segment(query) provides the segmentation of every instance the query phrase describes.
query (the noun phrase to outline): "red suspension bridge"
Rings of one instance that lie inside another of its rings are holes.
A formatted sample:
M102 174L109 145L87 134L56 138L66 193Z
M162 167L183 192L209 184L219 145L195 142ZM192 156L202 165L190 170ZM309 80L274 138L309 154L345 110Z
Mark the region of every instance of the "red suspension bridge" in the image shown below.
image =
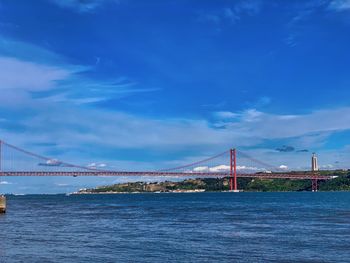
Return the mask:
M2 141L0 141L0 176L103 176L150 176L173 177L229 177L230 190L234 191L238 190L237 178L283 179L308 180L312 181L312 190L317 192L317 181L332 179L332 176L320 175L317 171L303 172L293 172L270 165L235 149L231 149L209 158L185 165L154 171L130 171L102 169L94 167L84 166L69 163L40 155Z

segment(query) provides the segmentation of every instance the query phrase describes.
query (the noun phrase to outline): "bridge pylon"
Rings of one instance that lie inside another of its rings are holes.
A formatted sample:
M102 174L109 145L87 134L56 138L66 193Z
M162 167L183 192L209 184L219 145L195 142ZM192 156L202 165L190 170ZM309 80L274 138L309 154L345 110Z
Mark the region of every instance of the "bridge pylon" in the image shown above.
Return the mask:
M235 147L234 149L230 149L230 191L238 192L237 183L237 153Z
M312 184L312 192L317 192L318 190L318 181L316 176L311 180Z

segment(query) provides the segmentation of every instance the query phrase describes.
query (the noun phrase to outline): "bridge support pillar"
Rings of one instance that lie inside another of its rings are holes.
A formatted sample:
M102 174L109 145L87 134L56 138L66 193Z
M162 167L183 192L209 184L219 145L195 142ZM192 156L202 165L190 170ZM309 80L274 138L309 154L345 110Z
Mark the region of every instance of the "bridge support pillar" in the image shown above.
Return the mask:
M0 214L6 212L6 197L2 195L0 195ZM2 173L2 161L1 163L2 159L2 142L0 139L0 176Z
M312 192L317 192L318 190L318 182L317 178L313 178L311 181L312 185Z
M238 191L237 180L237 162L236 149L231 149L230 152L230 191L234 191L236 192Z

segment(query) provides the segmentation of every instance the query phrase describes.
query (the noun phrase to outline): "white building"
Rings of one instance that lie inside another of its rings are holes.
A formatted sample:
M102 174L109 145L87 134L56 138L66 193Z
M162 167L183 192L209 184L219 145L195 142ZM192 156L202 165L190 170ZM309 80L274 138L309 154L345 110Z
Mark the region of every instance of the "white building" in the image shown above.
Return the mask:
M311 167L312 171L318 171L319 169L317 159L317 157L315 153L313 153L312 158L312 165Z

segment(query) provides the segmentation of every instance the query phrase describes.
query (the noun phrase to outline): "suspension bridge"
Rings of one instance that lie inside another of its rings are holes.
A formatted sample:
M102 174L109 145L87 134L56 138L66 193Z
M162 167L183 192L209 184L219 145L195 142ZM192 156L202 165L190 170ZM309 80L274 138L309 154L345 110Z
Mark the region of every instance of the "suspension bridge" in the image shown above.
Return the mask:
M315 170L296 172L288 171L261 161L252 157L247 154L236 149L231 149L211 157L184 165L153 171L133 171L102 169L97 167L78 165L40 155L8 143L4 141L0 141L0 176L71 176L75 177L82 176L134 176L183 177L229 177L229 189L232 191L238 191L238 187L237 178L281 179L304 180L311 180L312 191L317 191L318 184L318 180L325 180L332 179L332 176L322 175Z

